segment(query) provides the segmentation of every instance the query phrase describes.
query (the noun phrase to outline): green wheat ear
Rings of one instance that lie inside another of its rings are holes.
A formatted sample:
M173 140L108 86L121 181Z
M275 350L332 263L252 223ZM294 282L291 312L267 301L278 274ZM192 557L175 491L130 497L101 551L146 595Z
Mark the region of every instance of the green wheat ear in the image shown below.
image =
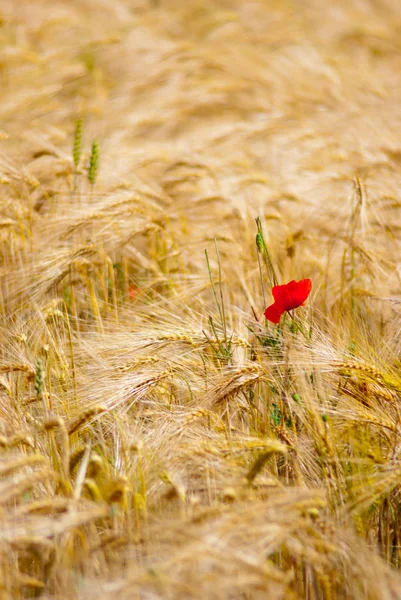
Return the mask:
M75 168L77 168L80 162L83 143L83 123L84 121L82 117L81 117L76 120L75 127L73 147L73 152L72 152Z
M99 153L99 144L95 139L92 144L91 153L89 164L88 175L89 182L94 186L97 178L98 173Z

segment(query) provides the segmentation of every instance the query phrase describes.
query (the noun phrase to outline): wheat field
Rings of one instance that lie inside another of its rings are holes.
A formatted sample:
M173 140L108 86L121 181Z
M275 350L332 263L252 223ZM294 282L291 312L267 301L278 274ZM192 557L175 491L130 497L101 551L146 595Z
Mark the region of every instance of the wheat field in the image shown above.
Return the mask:
M0 11L0 599L171 600L393 600L401 598L401 259L401 4L393 0L1 0ZM275 276L279 284L310 277L313 289L305 305L285 315L277 327L264 318Z

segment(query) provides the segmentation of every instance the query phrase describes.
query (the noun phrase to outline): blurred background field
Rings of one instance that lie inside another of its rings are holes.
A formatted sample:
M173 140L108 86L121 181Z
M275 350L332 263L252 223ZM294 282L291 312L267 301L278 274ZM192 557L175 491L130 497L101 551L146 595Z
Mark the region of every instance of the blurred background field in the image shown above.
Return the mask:
M401 597L401 397L400 355L401 9L398 0L226 0L1 0L0 15L0 600L39 597L45 599L125 600L396 599ZM270 298L269 274L254 242L259 218L279 282L309 278L314 282L310 301L276 329L262 317Z

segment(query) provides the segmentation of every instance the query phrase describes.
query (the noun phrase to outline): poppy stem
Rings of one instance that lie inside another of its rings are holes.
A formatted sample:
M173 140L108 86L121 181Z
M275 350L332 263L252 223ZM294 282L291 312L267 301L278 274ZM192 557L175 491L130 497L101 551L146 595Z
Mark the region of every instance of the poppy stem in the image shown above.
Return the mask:
M292 310L288 312L292 320L293 330L294 333L299 332L306 338L310 337L305 331L303 326L302 323L296 320L295 315Z
M275 273L274 266L267 248L264 235L261 221L260 217L258 217L255 219L258 231L257 233L256 240L258 250L262 253L269 279L270 283L274 283L272 287L278 285L278 281Z
M219 276L218 283L219 283L221 314L222 324L226 349L228 349L227 336L227 329L225 313L224 298L223 299L222 283L221 262L216 239L214 239L215 245L216 254L218 262L218 272Z
M212 317L209 317L209 323L218 345L220 354L223 356L230 356L231 350L231 337L228 341L227 333L227 329L222 283L221 262L216 240L215 241L215 246L218 264L218 275L219 295L218 295L213 277L210 263L207 250L205 248L205 253L209 278L213 294L217 307L220 318L223 335L223 343L220 341Z
M203 333L207 341L208 342L215 353L217 355L219 355L219 349L215 347L215 346L211 339L208 335L205 330L202 330Z
M251 306L251 309L253 313L254 317L257 323L258 322L259 324L259 320L258 318L255 310L253 306Z
M213 320L211 316L209 316L209 321L210 325L215 337L218 344L221 355L225 356L226 354L225 349L222 345L219 338L213 322Z
M264 286L263 282L262 269L259 254L259 252L258 251L257 255L259 271L260 280L261 284L262 295L263 299L263 306L266 306L266 300Z

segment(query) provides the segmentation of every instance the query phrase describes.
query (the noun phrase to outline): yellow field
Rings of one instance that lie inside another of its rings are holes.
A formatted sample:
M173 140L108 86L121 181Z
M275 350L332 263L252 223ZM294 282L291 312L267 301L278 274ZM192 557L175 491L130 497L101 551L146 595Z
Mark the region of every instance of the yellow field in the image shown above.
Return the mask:
M0 19L0 600L40 597L45 600L196 600L388 600L401 598L401 307L401 6L398 0L23 0L1 0ZM274 326L262 317L270 301L274 271L280 284L309 277L314 282L309 300ZM258 216L264 233L255 244Z

